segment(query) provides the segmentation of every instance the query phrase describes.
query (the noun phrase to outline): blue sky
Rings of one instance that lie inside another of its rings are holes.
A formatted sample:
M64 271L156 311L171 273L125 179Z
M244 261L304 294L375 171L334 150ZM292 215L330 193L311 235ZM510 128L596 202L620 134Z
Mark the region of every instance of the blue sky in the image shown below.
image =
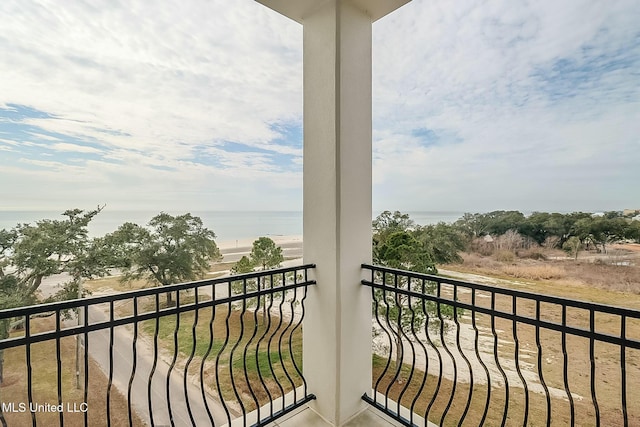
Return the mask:
M171 210L300 210L302 206L302 27L251 0L167 1L153 8L143 1L47 2L3 0L0 4L0 168L0 209L60 210L106 204L110 209ZM560 211L640 208L640 4L636 1L474 1L416 0L373 25L373 112L374 210L483 211L505 209Z

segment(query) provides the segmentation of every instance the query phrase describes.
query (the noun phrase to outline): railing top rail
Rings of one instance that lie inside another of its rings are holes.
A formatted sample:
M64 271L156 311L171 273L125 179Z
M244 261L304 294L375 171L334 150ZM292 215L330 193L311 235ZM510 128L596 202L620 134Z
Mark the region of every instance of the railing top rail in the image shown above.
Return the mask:
M127 291L115 294L91 297L15 308L5 309L0 310L0 319L39 314L72 309L106 303L178 291L195 289L207 286L215 286L232 282L280 275L293 272L307 271L316 267L312 263L298 266L273 269L211 279L206 279L178 284ZM307 280L298 283L296 286L303 286L311 284L315 284L315 280ZM263 290L262 293L270 291L268 290ZM274 287L274 291L279 290Z
M623 307L591 302L576 300L568 298L533 293L533 292L493 286L459 280L437 275L427 274L368 264L362 264L361 268L374 272L381 272L404 276L414 279L431 281L439 283L463 287L470 289L480 290L498 294L548 303L611 314L633 318L640 319L640 310ZM362 284L369 285L371 282L367 280L362 280ZM388 286L391 290L394 287L383 284L381 286Z

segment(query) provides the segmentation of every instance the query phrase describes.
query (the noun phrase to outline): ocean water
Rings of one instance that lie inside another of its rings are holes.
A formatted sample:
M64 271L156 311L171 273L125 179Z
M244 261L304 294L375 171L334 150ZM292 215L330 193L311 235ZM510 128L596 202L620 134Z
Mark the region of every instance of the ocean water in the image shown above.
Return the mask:
M215 232L217 241L226 241L264 236L302 235L303 231L302 211L193 211L192 214L201 218L205 226ZM91 236L97 237L116 230L120 225L126 222L131 222L141 225L146 225L151 218L159 213L155 211L117 211L105 209L92 220L89 226L89 232ZM20 223L31 223L43 219L62 219L61 212L55 211L0 211L0 229L9 229ZM418 224L423 225L432 224L442 221L451 223L463 215L457 212L408 212L411 218ZM166 211L172 215L183 214L186 212L178 212ZM376 211L371 218L380 214Z

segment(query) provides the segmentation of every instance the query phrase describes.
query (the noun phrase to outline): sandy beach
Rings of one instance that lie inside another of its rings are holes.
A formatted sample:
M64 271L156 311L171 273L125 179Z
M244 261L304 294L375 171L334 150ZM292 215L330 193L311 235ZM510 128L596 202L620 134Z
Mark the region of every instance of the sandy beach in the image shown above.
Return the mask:
M260 237L256 237L254 238L250 238L231 240L225 240L216 242L221 251L228 251L234 249L251 248L254 241ZM272 239L277 245L282 247L286 246L289 247L295 245L299 245L300 249L302 246L303 239L302 235L279 235L277 236L265 236Z
M248 255L251 251L253 242L259 238L257 237L253 238L249 238L233 240L224 240L217 243L223 258L222 262L226 263L231 262L236 262L244 255ZM294 260L298 260L302 258L302 246L303 242L302 235L279 235L275 236L269 236L276 244L282 248L283 255L285 259Z

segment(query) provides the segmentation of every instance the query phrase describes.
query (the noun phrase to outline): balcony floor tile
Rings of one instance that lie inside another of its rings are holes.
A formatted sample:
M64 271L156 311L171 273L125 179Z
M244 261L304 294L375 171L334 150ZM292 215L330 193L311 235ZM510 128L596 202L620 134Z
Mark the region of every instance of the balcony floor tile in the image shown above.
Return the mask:
M272 425L272 427L330 427L331 425L324 420L313 411L306 408L283 420L279 420ZM366 410L346 424L345 427L395 427L401 425L387 420L370 409Z

